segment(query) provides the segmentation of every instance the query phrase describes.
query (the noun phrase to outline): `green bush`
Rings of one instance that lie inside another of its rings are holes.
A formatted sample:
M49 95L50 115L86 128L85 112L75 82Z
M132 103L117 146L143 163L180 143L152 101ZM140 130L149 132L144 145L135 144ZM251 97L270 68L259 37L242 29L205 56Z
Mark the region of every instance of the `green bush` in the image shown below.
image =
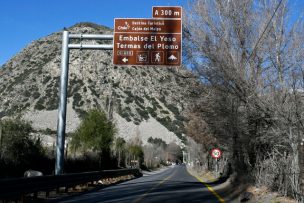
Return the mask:
M34 107L36 110L41 110L45 109L44 102L44 97L41 97L36 103Z
M136 95L135 100L141 103L144 103L144 99L138 96L137 97Z
M152 98L151 103L152 101L153 108L155 108L162 109L162 108L158 102L157 103L156 99Z
M131 121L129 112L127 111L126 110L126 109L123 110L119 112L119 113L121 117L125 118L128 122Z
M150 143L154 145L163 147L165 149L167 146L166 142L164 141L160 138L155 138L149 137L148 139L148 143Z
M166 101L165 96L163 96L159 99L162 103L166 104Z
M54 130L49 129L51 128L45 128L47 129L40 131L43 133L48 135L55 134L56 134L56 131Z
M170 111L176 115L179 115L179 111L177 107L172 104L170 104L166 106Z
M133 97L128 97L125 99L125 103L128 104L133 103L134 99Z
M77 108L73 109L75 110L79 117L80 118L82 119L86 116L87 112L81 109Z
M149 115L148 111L140 109L141 108L136 108L136 109L139 114L143 119L148 120L149 119Z
M169 112L165 110L161 110L161 113L164 114L171 114Z
M88 86L93 95L96 95L94 96L99 97L100 96L98 92L96 91L94 86Z
M113 83L113 88L118 88L120 83L119 81L115 83Z
M36 91L36 92L33 93L33 98L36 99L40 97L40 93Z
M147 110L151 116L155 118L156 116L157 118L156 108L147 107Z
M27 90L25 90L23 94L25 97L30 97L31 95L31 93Z
M2 137L0 151L1 149L1 156L3 160L7 163L12 163L15 165L22 164L29 165L32 160L36 160L40 157L44 157L44 150L41 143L40 139L35 140L30 137L30 133L32 132L32 128L30 123L24 121L19 119L14 120L7 120L1 121L0 125L2 126Z
M117 130L115 126L112 122L108 120L105 113L95 109L89 111L81 122L81 123L75 134L72 137L71 143L71 147L74 151L79 149L84 152L90 150L97 152L100 156L100 160L106 156L110 154L110 147L112 143Z
M152 99L150 96L146 95L145 94L145 98L149 101L153 100Z
M82 97L78 92L74 94L73 99L73 107L77 107L75 106L80 107L81 105L81 103Z
M46 109L49 110L54 110L58 109L59 99L58 95L51 95L49 99L46 103Z
M46 78L43 79L43 84L46 84L51 78L52 77L48 75L44 77Z

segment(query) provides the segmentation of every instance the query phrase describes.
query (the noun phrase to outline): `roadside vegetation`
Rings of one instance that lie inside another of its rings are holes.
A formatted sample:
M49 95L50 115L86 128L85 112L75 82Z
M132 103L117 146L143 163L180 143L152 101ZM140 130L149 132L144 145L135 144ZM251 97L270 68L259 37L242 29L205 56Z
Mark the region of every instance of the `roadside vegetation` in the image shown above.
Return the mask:
M117 131L115 124L107 118L104 112L94 109L87 112L82 120L78 129L73 133L68 135L69 139L65 153L64 173L89 171L127 167L132 168L153 169L168 164L172 164L168 160L176 161L181 159L181 151L179 147L172 143L167 145L163 140L151 137L148 144L143 147L139 132L134 135L132 139L127 141L116 135ZM39 137L40 131L35 131L29 122L17 118L15 119L9 119L1 120L0 125L0 178L15 177L21 177L25 171L30 169L40 171L44 174L53 174L55 159L55 146L49 147L43 144ZM49 128L46 132L50 132Z
M304 42L303 33L304 23L303 18L296 19L291 17L292 8L289 1L259 1L253 0L231 1L202 1L194 0L187 11L184 24L184 42L187 61L202 82L201 94L206 95L193 108L189 116L190 121L187 127L187 134L200 144L196 145L189 143L191 150L200 153L192 153L191 162L202 169L215 170L215 163L210 156L210 149L217 147L223 150L223 155L219 161L219 172L223 175L234 174L238 179L257 186L264 186L285 196L290 196L301 202L304 202L304 150L303 145L304 133L303 104L304 75L303 66Z
M147 144L143 145L139 131L136 132L130 140L126 140L116 135L117 131L113 122L109 121L103 112L96 110L91 110L86 114L79 127L73 135L71 135L71 140L69 148L70 150L69 156L74 159L86 158L91 156L99 160L100 167L103 168L104 163L114 165L119 168L124 167L133 168L152 169L160 167L162 165L167 165L177 161L181 162L182 156L181 148L174 143L166 144L162 139L150 137Z
M72 136L72 140L71 141L70 146L74 153L78 151L84 152L91 152L96 153L99 158L99 164L101 168L103 163L108 163L111 159L110 153L111 149L112 142L113 142L116 131L115 125L110 121L106 117L105 113L97 110L92 110L87 113L85 117L82 121L79 127L76 131Z
M7 120L2 120L0 123L0 177L23 176L23 174L26 170L35 168L37 170L42 170L44 164L48 165L48 158L46 155L46 151L42 145L40 139L33 138L30 134L33 130L30 123L27 122L20 119L9 119Z

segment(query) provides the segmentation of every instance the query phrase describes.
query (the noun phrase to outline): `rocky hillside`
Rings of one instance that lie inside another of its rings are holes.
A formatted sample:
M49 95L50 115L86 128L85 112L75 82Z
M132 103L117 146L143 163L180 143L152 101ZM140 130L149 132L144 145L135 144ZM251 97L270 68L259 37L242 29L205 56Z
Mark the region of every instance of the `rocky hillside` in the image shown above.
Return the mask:
M121 67L112 65L112 51L92 50L70 50L70 66L69 75L67 132L73 131L79 123L80 118L86 110L93 108L101 108L117 123L119 130L119 135L128 139L135 134L139 134L144 141L149 137L160 137L168 142L175 141L179 143L183 133L186 120L184 116L188 107L198 95L191 89L199 84L186 70L173 68L159 67ZM56 130L60 68L61 40L61 30L31 43L19 53L0 68L0 118L20 115L33 122L33 127L42 132L51 132ZM67 29L72 33L112 34L112 30L103 26L90 23L79 23ZM76 44L80 41L73 40ZM82 43L88 43L84 39ZM93 43L102 43L97 41Z

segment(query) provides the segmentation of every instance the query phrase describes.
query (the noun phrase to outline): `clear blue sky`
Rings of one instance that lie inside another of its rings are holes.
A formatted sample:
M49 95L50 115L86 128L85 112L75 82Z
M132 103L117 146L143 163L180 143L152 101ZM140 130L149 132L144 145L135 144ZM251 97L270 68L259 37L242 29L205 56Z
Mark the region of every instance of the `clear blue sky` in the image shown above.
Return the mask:
M64 27L68 27L80 22L92 22L113 28L114 18L152 18L152 6L160 5L161 6L183 6L187 4L187 0L0 0L0 25L1 29L0 34L0 66L20 51L28 44L33 41L47 35L60 30Z
M121 17L122 18L148 18L152 17L152 6L158 5L161 6L173 6L177 5L182 6L187 6L187 0L0 0L0 25L1 29L0 34L0 66L3 64L28 44L33 41L47 35L60 30L64 27L68 27L80 22L92 22L113 28L113 19ZM295 15L304 10L304 0L290 0L292 10Z

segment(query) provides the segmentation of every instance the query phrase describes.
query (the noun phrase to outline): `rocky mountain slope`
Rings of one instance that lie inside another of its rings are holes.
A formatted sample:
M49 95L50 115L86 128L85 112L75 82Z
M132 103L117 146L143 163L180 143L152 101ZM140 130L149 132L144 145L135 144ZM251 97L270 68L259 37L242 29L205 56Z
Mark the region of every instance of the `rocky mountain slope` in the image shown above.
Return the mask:
M119 130L119 136L128 139L136 134L142 137L144 143L150 136L161 138L167 142L173 141L180 143L184 130L184 125L187 120L184 116L187 109L198 95L193 91L193 87L198 85L198 81L192 77L190 73L182 68L152 67L140 67L136 66L125 67L112 65L112 51L94 50L70 50L70 60L68 98L67 133L76 129L84 112L92 108L101 108L116 122ZM52 132L56 130L57 120L58 96L60 72L61 42L62 32L60 31L32 42L19 53L0 68L0 118L20 115L24 118L33 122L33 126L40 132ZM112 34L112 29L91 23L79 23L67 29L72 33ZM79 43L78 39L71 42ZM97 44L101 41L92 41ZM84 39L82 43L88 43Z

